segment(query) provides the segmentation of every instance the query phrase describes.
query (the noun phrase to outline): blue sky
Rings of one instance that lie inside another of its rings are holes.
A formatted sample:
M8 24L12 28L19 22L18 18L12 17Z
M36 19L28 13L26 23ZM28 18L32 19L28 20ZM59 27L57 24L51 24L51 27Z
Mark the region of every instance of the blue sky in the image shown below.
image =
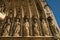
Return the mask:
M53 12L57 22L60 28L60 0L46 0L46 1L52 9Z

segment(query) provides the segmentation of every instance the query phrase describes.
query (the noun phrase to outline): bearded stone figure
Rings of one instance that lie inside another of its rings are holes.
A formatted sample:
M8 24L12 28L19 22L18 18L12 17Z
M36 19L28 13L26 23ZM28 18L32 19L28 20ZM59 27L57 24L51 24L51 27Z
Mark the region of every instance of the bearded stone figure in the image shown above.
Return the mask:
M16 37L19 37L20 35L21 25L19 21L19 20L18 18L16 23L15 21L14 31L14 35L12 36Z
M28 19L25 19L24 28L24 36L29 36L29 23Z
M49 36L49 31L46 23L44 19L42 19L42 27L44 34L44 36Z
M6 28L4 30L2 37L8 37L9 35L11 25L9 24L7 24Z

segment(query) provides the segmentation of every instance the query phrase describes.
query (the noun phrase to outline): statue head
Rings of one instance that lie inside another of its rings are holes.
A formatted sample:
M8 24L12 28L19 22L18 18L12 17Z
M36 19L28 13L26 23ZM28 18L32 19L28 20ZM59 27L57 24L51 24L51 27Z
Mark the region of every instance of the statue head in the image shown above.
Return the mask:
M29 16L25 16L24 19L24 21L29 21Z
M50 16L46 19L50 22L53 20L51 16Z

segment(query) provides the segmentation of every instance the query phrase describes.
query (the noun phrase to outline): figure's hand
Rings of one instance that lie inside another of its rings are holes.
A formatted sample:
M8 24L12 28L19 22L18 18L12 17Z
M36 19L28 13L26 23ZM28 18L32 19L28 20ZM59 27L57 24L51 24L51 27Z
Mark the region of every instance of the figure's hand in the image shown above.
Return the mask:
M6 16L6 14L0 12L0 20L4 20Z

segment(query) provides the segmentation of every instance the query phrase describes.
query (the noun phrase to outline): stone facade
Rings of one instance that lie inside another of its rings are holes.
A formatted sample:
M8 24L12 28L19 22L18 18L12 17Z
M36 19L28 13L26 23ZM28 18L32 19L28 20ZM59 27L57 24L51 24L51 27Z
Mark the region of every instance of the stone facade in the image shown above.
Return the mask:
M0 36L1 40L2 40L3 37L8 37L9 37L9 38L7 38L7 40L10 39L10 38L10 37L13 37L14 38L14 39L11 38L11 39L13 40L15 40L15 39L14 37L21 37L19 38L21 39L24 40L31 40L29 39L34 40L59 40L60 36L60 31L56 21L54 17L53 13L51 9L48 5L45 0L2 0L1 2L0 9L0 13L2 13L6 14L5 18L4 19L0 19L0 34L1 38ZM18 38L18 40L20 39ZM26 39L25 38L26 36Z

